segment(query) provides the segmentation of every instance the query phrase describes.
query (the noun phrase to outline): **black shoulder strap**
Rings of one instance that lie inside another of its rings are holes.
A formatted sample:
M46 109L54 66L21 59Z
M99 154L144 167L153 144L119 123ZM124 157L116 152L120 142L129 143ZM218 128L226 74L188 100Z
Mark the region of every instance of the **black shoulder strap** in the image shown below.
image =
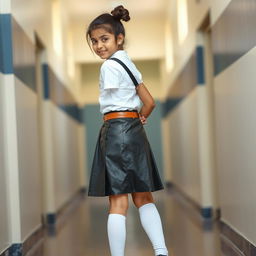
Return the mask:
M133 82L136 88L139 84L134 76L128 67L120 60L116 58L110 58L108 59L113 60L119 63L119 64L123 66L123 67L127 72Z

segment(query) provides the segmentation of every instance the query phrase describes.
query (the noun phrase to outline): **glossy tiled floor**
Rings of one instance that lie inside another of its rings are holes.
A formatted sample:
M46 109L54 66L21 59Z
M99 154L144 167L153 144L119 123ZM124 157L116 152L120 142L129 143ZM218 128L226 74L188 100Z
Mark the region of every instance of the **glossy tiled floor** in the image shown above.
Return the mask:
M171 256L220 256L219 247L219 237L217 225L213 223L204 221L200 218L199 214L176 193L164 191L154 192L155 201L162 219L167 245ZM108 245L106 229L106 225L108 214L107 210L108 206L108 197L104 198L87 198L70 214L69 219L55 236L47 236L44 248L44 256L110 256ZM127 220L126 256L153 256L154 254L149 241L140 224L138 212L130 198L130 207Z

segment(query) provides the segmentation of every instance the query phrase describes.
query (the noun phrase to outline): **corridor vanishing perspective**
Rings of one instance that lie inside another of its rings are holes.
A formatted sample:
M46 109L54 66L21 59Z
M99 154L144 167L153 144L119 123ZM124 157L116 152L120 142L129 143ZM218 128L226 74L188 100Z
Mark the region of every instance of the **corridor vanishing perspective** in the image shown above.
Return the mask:
M168 189L154 193L156 204L162 218L163 225L166 238L166 243L169 250L169 256L181 256L185 255L198 256L221 256L220 249L220 240L218 222L211 220L204 220L196 210L181 196L171 189ZM90 198L83 198L81 202L70 211L68 217L69 221L64 224L54 236L48 235L45 236L45 242L42 255L47 256L61 255L66 256L74 255L79 256L94 255L109 256L109 247L107 239L107 232L106 225L108 214L107 198L98 198L98 200L94 200ZM126 256L154 256L152 246L140 224L138 211L131 202L127 217L127 221Z

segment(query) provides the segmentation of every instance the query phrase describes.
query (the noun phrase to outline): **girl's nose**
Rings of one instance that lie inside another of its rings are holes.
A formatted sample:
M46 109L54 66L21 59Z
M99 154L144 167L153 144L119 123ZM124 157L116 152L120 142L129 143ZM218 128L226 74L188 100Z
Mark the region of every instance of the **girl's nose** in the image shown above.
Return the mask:
M99 49L103 48L102 47L102 43L100 42L98 42L97 47Z

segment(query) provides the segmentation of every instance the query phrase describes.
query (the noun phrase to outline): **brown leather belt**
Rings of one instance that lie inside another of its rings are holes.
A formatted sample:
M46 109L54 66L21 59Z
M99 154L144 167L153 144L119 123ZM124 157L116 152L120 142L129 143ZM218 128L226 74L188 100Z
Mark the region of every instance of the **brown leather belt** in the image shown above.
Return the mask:
M110 112L112 113L108 113L104 115L103 120L106 121L111 119L120 118L139 118L139 116L138 112Z

